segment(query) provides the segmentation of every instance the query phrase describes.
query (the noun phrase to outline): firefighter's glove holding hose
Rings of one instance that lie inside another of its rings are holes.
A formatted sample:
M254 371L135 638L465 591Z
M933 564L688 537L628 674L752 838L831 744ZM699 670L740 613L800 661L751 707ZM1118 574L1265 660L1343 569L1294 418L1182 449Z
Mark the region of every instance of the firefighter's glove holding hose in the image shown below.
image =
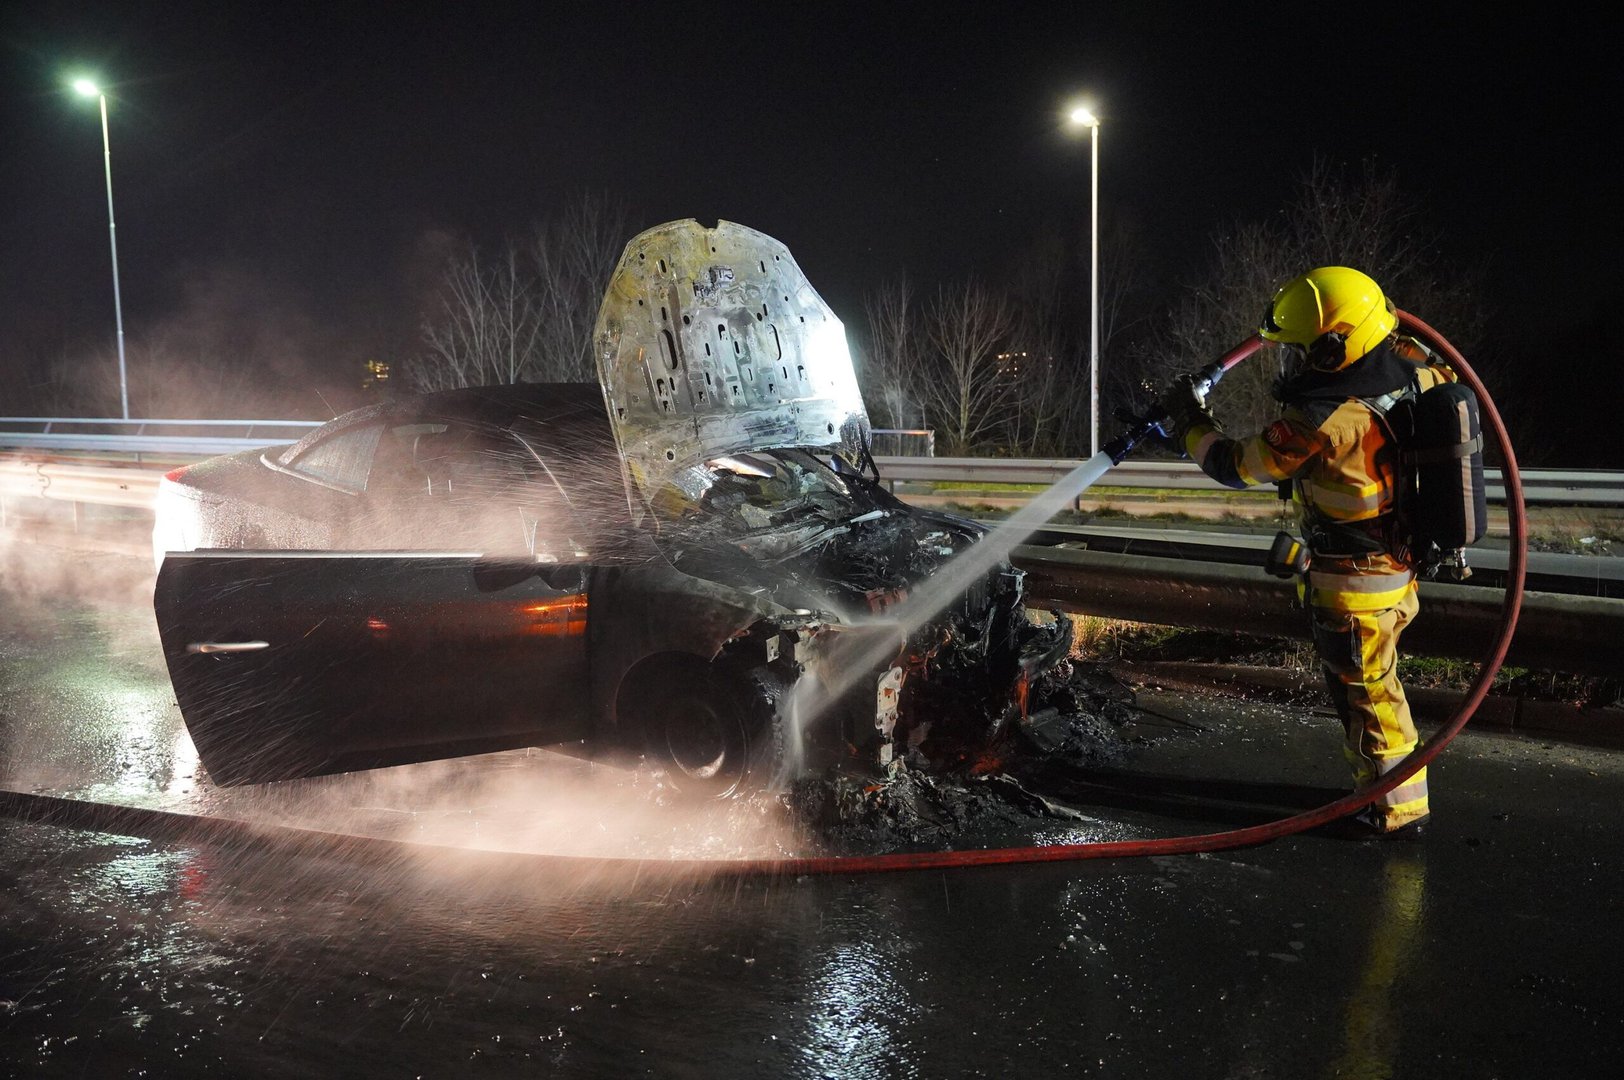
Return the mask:
M1171 421L1173 440L1176 445L1182 446L1186 432L1198 423L1216 426L1211 413L1207 407L1204 394L1197 389L1197 382L1194 376L1187 374L1178 377L1161 398L1160 403Z

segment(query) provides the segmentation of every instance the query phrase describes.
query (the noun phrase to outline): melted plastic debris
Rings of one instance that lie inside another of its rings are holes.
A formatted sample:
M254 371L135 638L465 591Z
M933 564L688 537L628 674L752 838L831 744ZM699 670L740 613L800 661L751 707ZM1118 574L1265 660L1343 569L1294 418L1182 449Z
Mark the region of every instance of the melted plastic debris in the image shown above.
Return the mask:
M801 781L791 795L798 817L821 833L822 840L844 851L893 851L959 847L966 836L1029 824L1034 819L1083 820L1080 813L1051 803L1006 775L958 777L928 774L905 768L883 782L868 782L857 776L838 774Z
M1028 765L1035 759L1085 768L1119 764L1125 756L1126 745L1120 731L1134 716L1134 691L1103 668L1063 662L1040 679L1031 696L1031 709L1026 719L1011 729L1024 750L1016 757L1018 765Z
M1034 684L1029 700L1035 709L979 757L966 758L953 770L900 758L885 777L866 776L835 769L797 781L785 799L803 827L834 851L846 853L962 848L1029 838L1034 826L1087 820L1080 811L1044 795L1043 777L1055 768L1072 772L1122 763L1129 741L1121 729L1133 717L1133 692L1102 669L1063 663Z

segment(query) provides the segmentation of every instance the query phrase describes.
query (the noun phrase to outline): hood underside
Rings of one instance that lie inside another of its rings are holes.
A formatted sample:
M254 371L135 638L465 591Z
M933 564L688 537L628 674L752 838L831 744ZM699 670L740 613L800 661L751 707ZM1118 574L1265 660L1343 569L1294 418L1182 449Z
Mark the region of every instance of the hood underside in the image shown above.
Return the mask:
M624 461L644 499L652 500L684 471L731 453L789 447L823 448L857 465L870 430L841 322L816 293L783 244L754 230L723 220L713 229L687 219L653 227L634 238L627 246L607 288L594 333L597 361L612 427Z

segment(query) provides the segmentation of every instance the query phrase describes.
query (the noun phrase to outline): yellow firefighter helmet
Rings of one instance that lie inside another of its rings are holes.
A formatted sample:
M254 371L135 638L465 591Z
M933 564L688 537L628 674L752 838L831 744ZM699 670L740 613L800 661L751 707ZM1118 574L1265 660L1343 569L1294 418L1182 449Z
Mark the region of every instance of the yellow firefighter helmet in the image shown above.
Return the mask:
M1332 266L1313 269L1281 286L1266 309L1258 334L1268 340L1299 347L1306 352L1309 365L1322 370L1337 370L1355 362L1386 339L1398 325L1394 309L1376 282L1364 273L1347 267Z

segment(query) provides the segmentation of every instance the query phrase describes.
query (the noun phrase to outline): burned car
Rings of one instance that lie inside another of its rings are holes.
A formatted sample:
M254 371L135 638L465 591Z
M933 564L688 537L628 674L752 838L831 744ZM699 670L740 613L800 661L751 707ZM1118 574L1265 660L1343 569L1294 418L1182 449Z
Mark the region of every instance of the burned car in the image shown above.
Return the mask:
M778 785L829 763L965 765L1023 712L1031 680L1065 657L1071 630L1063 619L1039 626L1022 605L1022 574L1001 561L916 626L897 618L909 596L985 533L977 523L904 505L882 486L868 451L869 427L841 326L779 242L739 225L662 225L631 240L609 285L595 332L601 386L519 384L404 396L345 414L289 446L217 457L170 472L157 497L155 611L176 697L203 764L218 784L261 782L537 745L613 760L653 762L681 789L711 794Z

